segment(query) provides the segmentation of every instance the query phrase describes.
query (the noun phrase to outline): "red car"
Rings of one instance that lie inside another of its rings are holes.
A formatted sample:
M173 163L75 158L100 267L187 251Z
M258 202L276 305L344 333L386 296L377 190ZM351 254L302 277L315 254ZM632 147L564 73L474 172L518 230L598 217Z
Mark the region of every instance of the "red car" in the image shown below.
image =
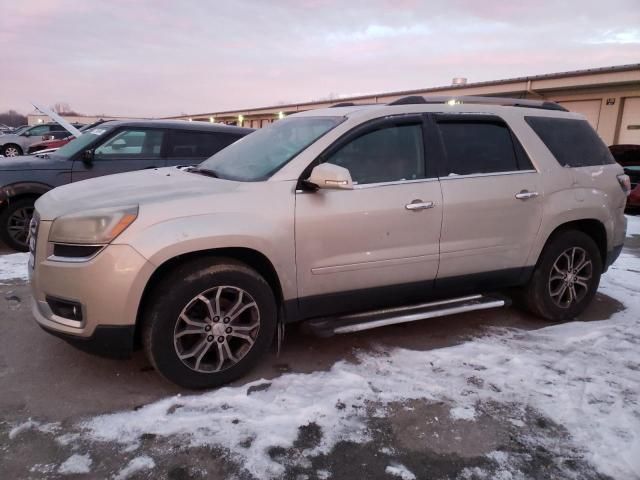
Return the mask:
M76 138L68 133L70 132L65 132L68 136L62 138L56 138L39 142L30 146L28 150L28 154L30 155L46 149L57 148L61 147Z
M627 208L630 210L640 210L640 145L627 144L629 145L614 145L609 148L616 161L623 167L626 174L630 177L631 185L631 192L627 200Z

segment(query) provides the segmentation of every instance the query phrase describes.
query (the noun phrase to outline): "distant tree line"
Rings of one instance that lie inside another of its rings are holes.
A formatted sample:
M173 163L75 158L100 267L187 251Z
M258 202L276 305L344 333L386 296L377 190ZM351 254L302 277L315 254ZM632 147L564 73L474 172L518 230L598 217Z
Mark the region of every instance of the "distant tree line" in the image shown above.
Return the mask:
M16 127L27 124L27 116L21 114L14 110L9 110L4 112L0 113L0 123L13 127Z
M27 124L27 116L20 113L14 110L10 110L0 113L0 124L4 124L8 126L15 127ZM73 110L67 102L59 102L50 107L53 111L61 115L68 116L78 116L80 114Z

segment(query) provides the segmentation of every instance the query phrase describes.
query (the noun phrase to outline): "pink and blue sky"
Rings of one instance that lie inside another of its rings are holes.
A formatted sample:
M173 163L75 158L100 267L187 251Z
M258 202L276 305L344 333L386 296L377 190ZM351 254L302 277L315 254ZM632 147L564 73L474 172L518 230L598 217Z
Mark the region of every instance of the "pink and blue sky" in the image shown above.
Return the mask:
M135 1L117 0L0 0L0 111L12 108L24 113L32 110L31 101L49 104L65 102L81 113L133 116L157 116L225 110L349 95L447 85L456 76L467 77L470 82L640 62L640 0L525 1L479 0L340 0Z

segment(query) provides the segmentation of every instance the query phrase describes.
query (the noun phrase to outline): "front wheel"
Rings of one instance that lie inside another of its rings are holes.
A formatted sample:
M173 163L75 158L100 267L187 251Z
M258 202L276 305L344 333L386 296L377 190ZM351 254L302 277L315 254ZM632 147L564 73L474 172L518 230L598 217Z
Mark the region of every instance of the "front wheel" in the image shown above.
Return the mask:
M218 259L206 261L201 259L178 266L170 272L157 286L149 299L143 320L143 343L149 359L159 373L172 382L184 387L196 389L217 387L242 376L249 371L270 347L277 324L277 310L272 290L265 280L256 272L247 266L232 259Z
M20 146L13 144L7 144L9 145L5 145L2 149L2 154L6 157L11 157L20 156L24 153L23 152Z
M10 201L0 214L0 237L5 244L11 248L18 251L28 251L28 239L30 222L33 215L34 209L35 198L23 198L14 201Z
M602 259L598 248L593 239L585 233L578 231L565 231L554 235L544 250L529 283L525 288L525 297L528 308L534 313L550 321L563 321L573 319L585 310L595 295L598 287L602 270Z

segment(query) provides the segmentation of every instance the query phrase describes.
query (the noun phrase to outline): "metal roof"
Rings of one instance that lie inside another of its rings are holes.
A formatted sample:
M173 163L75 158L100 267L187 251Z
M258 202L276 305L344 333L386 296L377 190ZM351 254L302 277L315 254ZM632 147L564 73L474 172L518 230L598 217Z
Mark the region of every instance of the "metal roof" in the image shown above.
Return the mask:
M250 108L242 108L231 110L213 112L171 116L166 118L210 116L229 114L241 112L249 112L265 110L273 110L277 109L284 111L293 108L310 106L314 105L334 102L347 103L354 101L370 99L374 97L407 96L445 90L464 89L538 80L563 78L576 76L612 73L629 71L634 70L640 70L640 63L614 66L594 68L562 72L518 77L488 81L469 83L462 85L448 85L399 91L385 92L328 100L320 100Z

